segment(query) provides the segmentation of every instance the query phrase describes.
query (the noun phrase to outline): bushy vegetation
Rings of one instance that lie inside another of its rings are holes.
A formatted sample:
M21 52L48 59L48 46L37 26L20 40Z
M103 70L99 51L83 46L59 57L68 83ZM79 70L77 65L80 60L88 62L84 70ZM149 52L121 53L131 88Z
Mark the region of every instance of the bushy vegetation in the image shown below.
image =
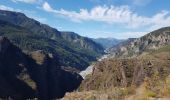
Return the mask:
M158 98L165 98L170 96L170 73L169 75L170 69L170 57L169 46L168 46L158 49L157 51L151 52L148 54L142 55L136 58L124 59L107 59L96 63L95 66L94 70L92 74L87 76L85 80L82 83L79 89L80 93L84 93L87 91L92 91L90 90L96 91L95 96L97 97L102 94L105 94L109 97L105 100L148 100ZM99 100L101 99L96 99Z
M150 54L154 54L162 52L170 52L170 45L166 45L168 46L164 46L156 50L150 51Z

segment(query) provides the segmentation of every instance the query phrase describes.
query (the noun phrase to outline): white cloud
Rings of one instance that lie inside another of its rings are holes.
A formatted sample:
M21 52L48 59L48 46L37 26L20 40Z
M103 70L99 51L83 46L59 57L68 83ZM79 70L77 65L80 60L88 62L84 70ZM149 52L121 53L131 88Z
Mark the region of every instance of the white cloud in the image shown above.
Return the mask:
M163 11L159 13L152 17L151 23L152 25L150 28L150 30L152 30L162 27L170 26L170 12L168 11Z
M33 4L33 3L37 3L41 0L11 0L14 2L21 2Z
M4 5L0 5L0 10L3 10L14 11L14 9L10 7L8 7Z
M48 12L55 12L55 10L51 8L51 6L46 2L44 2L43 7L44 10Z
M24 10L19 9L15 9L11 7L3 5L0 5L0 10L15 11L18 12L22 12Z
M128 28L135 28L133 29L144 27L150 27L150 29L156 29L154 28L170 25L170 18L169 11L162 11L150 17L145 16L141 16L136 13L129 8L129 6L109 6L111 7L103 6L97 6L93 8L90 10L84 9L80 9L80 11L79 12L73 11L69 11L62 9L58 10L54 9L46 2L45 2L42 7L45 11L57 14L58 15L66 17L70 19L70 20L77 21L98 21L107 23L112 24L121 24Z

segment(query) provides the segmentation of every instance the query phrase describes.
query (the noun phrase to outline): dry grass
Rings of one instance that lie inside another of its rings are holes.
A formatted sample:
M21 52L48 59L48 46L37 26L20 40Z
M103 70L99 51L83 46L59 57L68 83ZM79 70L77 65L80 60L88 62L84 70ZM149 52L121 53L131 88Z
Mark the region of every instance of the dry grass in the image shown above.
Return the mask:
M31 57L35 60L37 64L41 64L40 65L44 63L46 56L42 51L36 51L31 53Z
M155 53L142 55L136 59L111 59L100 62L95 65L95 69L91 75L85 80L83 82L80 88L81 92L76 92L67 94L65 98L62 100L170 100L170 52L158 52L160 53ZM125 80L127 84L126 86L121 83ZM122 71L121 66L124 66ZM125 79L124 80L123 75L125 75ZM141 83L137 85L136 83ZM141 73L143 74L138 74Z

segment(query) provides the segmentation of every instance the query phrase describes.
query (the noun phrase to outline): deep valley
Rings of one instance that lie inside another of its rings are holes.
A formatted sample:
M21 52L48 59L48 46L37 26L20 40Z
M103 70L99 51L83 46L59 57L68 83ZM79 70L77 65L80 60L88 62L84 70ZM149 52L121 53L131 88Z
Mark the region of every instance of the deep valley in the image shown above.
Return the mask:
M132 38L118 39L110 37L106 38L94 38L82 36L77 33L70 31L61 31L46 24L44 24L30 17L23 13L10 10L3 10L4 6L0 6L0 100L170 100L170 27L166 25L166 27L160 27L149 32L147 34ZM46 7L46 11L64 15L69 13L61 8L62 13L52 8L47 3L42 7ZM81 15L79 15L73 11L70 17L75 16L78 18L87 13L88 11L81 9ZM85 16L91 20L93 16L101 14L92 12L91 17ZM99 16L98 16L96 20L106 21ZM82 23L80 19L72 21L78 21L77 25ZM104 14L109 12L109 7L104 9L107 10ZM91 28L91 26L86 26L87 30ZM36 7L40 10L44 9L39 7ZM101 10L100 6L96 11ZM122 11L127 10L126 6ZM11 2L19 3L15 0ZM85 17L81 20L87 20ZM133 16L138 17L135 13ZM56 23L60 25L64 23ZM111 10L115 9L113 6ZM137 19L143 18L142 16ZM125 14L131 14L126 12Z

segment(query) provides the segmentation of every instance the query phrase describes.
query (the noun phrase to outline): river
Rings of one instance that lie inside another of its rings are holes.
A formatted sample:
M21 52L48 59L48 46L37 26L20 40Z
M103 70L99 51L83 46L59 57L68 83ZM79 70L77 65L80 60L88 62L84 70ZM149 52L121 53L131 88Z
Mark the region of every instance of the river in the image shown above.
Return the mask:
M83 77L84 80L86 76L90 74L92 74L93 69L94 65L94 63L92 64L85 69L85 70L80 72L79 74ZM97 61L101 61L106 58L108 57L108 55L104 55L97 60Z

